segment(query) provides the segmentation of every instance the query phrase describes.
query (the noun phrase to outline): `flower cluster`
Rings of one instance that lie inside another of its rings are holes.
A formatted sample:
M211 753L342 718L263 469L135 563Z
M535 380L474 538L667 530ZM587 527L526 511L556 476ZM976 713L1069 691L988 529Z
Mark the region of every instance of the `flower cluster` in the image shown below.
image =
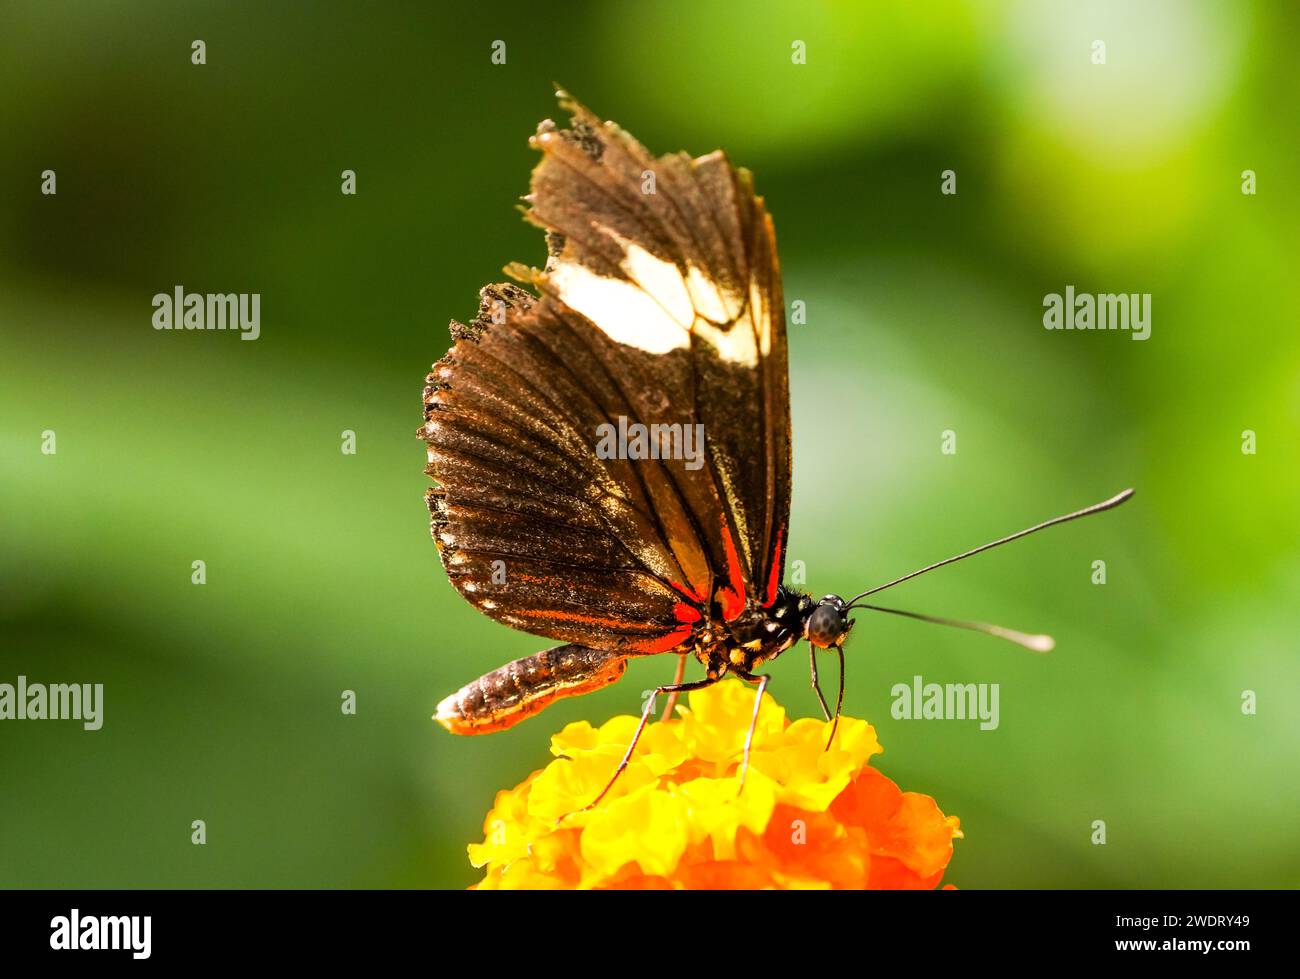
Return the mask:
M743 791L739 791L739 758L753 710L753 689L731 680L689 695L689 707L679 707L680 717L647 725L629 766L597 808L581 811L604 787L630 742L639 718L619 715L597 729L585 721L571 724L551 739L552 762L513 789L500 792L484 823L485 841L468 848L473 865L487 868L480 889L561 888L935 888L961 834L958 818L944 815L930 796L904 791L866 763L882 749L870 723L842 716L830 751L824 751L831 725L811 718L789 722L782 707L765 694Z

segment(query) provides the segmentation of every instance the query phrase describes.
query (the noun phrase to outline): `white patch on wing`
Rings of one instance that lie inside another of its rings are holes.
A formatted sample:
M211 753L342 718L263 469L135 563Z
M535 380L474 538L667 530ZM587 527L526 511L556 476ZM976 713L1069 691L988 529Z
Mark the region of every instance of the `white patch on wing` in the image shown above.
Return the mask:
M690 265L685 278L676 263L659 258L639 244L607 228L601 228L625 251L620 266L627 279L601 276L578 262L561 260L548 271L547 282L563 302L593 322L609 339L656 355L688 347L692 330L717 351L720 359L754 368L770 348L769 323L761 323L760 339L756 339L752 311L745 313L745 297L728 292L699 268Z
M659 302L684 328L689 328L697 314L715 323L726 323L738 316L743 308L743 296L724 292L720 285L698 267L689 264L685 278L675 263L657 257L639 244L608 228L601 227L603 231L616 241L624 251L624 259L620 264L625 274Z
M620 264L627 275L647 293L654 298L683 329L689 329L696 312L691 295L676 264L656 257L638 244L615 235L625 251L624 260Z
M720 286L696 266L690 265L688 272L688 286L694 307L700 315L715 323L726 323L739 314L741 305L740 297L732 295L724 296Z
M572 262L560 262L547 275L547 281L564 303L587 318L612 340L654 354L664 354L676 349L686 349L689 345L689 330L665 310L664 306L637 284L626 280L599 276L580 264Z
M696 320L694 331L697 337L715 349L720 359L726 362L753 368L759 364L759 353L750 314L746 313L727 329L719 328L701 318Z

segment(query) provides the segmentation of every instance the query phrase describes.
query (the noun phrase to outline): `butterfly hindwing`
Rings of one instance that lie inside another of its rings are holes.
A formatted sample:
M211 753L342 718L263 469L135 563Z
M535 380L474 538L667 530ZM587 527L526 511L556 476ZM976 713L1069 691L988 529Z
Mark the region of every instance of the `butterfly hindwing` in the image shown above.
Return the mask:
M533 634L605 649L624 648L648 652L672 647L684 638L683 618L694 620L681 606L687 577L664 529L665 519L645 485L652 480L631 460L600 460L595 453L596 431L609 414L634 411L592 376L586 384L554 354L564 310L543 311L509 286L484 290L485 303L491 310L503 295L514 301L504 323L492 323L487 311L430 375L423 433L429 445L430 471L442 485L428 493L435 537L451 581L471 603L495 619ZM674 541L690 563L706 567L702 557L690 558L693 538L678 534ZM575 324L575 330L591 334L591 325Z

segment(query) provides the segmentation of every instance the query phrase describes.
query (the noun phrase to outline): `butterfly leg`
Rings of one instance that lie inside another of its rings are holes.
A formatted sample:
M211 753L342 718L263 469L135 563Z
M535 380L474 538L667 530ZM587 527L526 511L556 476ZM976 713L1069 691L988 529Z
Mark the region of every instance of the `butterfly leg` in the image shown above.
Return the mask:
M685 669L688 657L686 652L679 655L672 686L680 685L684 679ZM678 697L678 692L674 690L668 693L668 698L665 703L663 719L668 720L672 719L674 710Z
M737 794L742 792L747 772L752 744L764 692L770 679L769 675L757 675L733 670L740 678L749 682L757 682L758 686L751 722L745 739L742 764L740 772Z
M841 713L845 687L845 659L842 644L838 644L834 647L838 655L840 671L840 680L835 712L831 730L826 746L824 750L829 751L835 735Z
M609 781L593 801L583 808L584 812L598 805L628 766L636 746L648 722L659 695L686 692L703 689L718 682L725 673L697 681L664 685L656 688L650 698L648 698L636 731L623 757Z
M820 690L818 671L816 659L816 647L809 643L810 663L811 681L811 685L819 701L825 720L830 722L831 718L830 711L822 691Z

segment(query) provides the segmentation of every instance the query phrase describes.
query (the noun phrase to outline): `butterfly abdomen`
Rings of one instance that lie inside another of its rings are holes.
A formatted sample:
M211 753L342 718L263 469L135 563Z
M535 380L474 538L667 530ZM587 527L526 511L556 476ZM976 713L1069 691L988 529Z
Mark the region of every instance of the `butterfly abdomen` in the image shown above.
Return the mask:
M593 691L618 680L626 670L626 658L622 654L571 644L552 648L510 663L473 681L439 703L434 718L452 733L466 735L489 733L505 729L537 713L557 699Z

